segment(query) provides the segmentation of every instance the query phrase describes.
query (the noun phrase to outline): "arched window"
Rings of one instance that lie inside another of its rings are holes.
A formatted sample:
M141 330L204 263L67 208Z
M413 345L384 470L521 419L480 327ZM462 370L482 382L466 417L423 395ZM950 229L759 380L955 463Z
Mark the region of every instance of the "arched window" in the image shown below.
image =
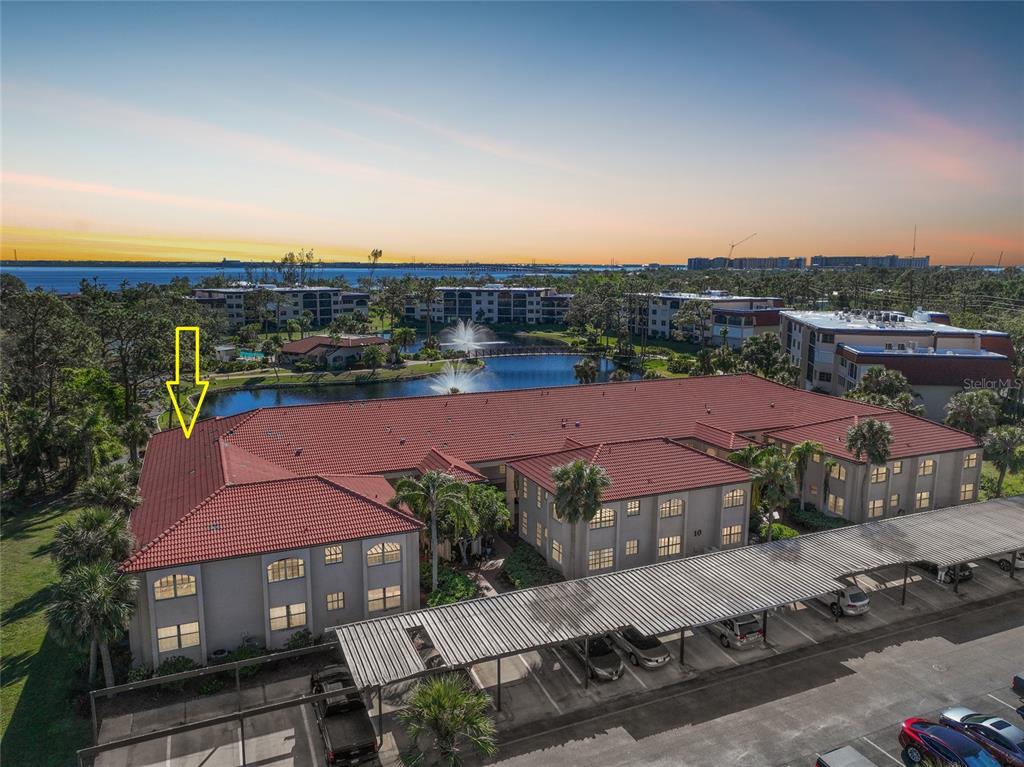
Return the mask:
M271 563L267 568L268 582L273 582L304 577L304 560L297 558L288 558L286 559L281 559Z
M660 504L659 509L659 516L663 518L683 515L684 503L682 499L674 498Z
M393 563L401 561L401 548L399 544L393 543L383 543L375 545L368 550L367 555L367 565L370 566L380 565L386 563Z
M736 489L725 493L723 507L726 508L732 508L745 505L745 491L742 489Z
M163 577L154 582L154 596L156 600L161 600L184 596L193 595L196 593L196 580L194 576L186 574L174 574Z

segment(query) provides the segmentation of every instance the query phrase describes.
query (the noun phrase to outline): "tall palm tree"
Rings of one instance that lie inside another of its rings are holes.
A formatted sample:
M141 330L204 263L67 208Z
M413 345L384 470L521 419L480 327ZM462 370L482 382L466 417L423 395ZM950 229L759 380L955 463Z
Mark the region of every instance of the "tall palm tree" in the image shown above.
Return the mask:
M767 513L767 540L771 542L774 513L782 511L796 490L794 465L787 454L777 447L769 446L760 450L750 469L753 475L752 484L755 489L754 494Z
M728 460L740 466L752 470L758 460L762 450L762 446L752 443L740 449L729 454ZM751 502L752 509L759 509L761 500L759 493L759 487L757 483L752 483Z
M599 370L598 366L593 358L588 356L584 358L574 365L574 373L579 383L584 384L591 384L597 381Z
M409 347L415 343L416 339L416 333L414 329L407 326L403 326L393 330L391 334L391 341L404 351L407 351Z
M460 676L448 672L419 682L413 692L408 706L398 714L412 741L411 751L401 757L405 765L418 765L424 763L432 752L439 763L450 767L457 767L463 764L463 752L468 746L481 757L493 756L497 751L495 724L489 714L491 700L485 692L471 688ZM430 742L425 749L420 746L421 738L427 738Z
M132 465L136 467L139 465L140 449L147 441L153 430L153 421L138 407L131 417L121 426L120 433L121 439L127 446L129 450L129 459Z
M432 306L437 297L437 292L436 283L431 279L427 278L419 282L415 295L417 301L425 304L426 308L425 316L426 330L426 336L429 340L432 335Z
M1000 400L996 393L987 389L980 389L961 392L955 395L950 399L945 408L947 414L945 420L946 425L965 431L979 438L998 422L1000 410Z
M848 430L846 442L846 447L857 460L865 459L866 464L861 499L866 511L868 503L868 491L872 466L884 466L889 459L893 442L892 430L888 422L879 421L873 418L867 418L862 420L857 420Z
M375 373L377 369L386 362L386 356L380 345L375 345L366 347L361 356L361 362Z
M559 517L567 523L570 529L570 568L569 577L575 577L576 561L576 529L579 522L590 522L601 508L601 499L604 491L611 485L611 481L605 469L597 465L578 459L568 464L556 467L552 471L552 477L555 483L555 502Z
M839 465L838 460L828 457L823 460L823 494L822 496L823 504L827 505L830 489L830 484L833 472Z
M262 343L261 350L267 363L273 360L274 369L276 381L279 382L279 367L277 363L276 356L280 351L282 345L278 336L268 336Z
M134 541L128 525L127 517L122 512L106 508L92 507L79 512L73 520L62 522L57 526L51 547L51 553L59 573L65 574L76 567L99 562L109 562L120 563L130 555L134 546Z
M699 376L714 375L716 371L714 358L710 349L704 347L699 350L695 357L695 371Z
M1001 496L1005 476L1008 471L1017 472L1024 470L1024 428L1016 426L998 426L990 430L984 439L984 457L992 462L999 471L996 488L996 495Z
M141 497L138 492L136 481L132 471L122 464L110 464L97 471L91 478L80 485L76 492L77 499L82 503L110 509L128 514L141 503Z
M466 520L472 513L466 498L464 484L450 475L437 471L429 471L420 478L404 477L397 482L394 496L389 503L393 508L403 504L421 519L429 522L431 539L432 575L432 591L437 590L438 574L438 517L442 515L456 523L460 527L470 527Z
M68 482L72 486L79 477L90 478L95 468L100 462L109 457L109 448L112 442L116 444L113 426L103 409L98 406L83 406L68 415L57 420L55 430L56 438L67 458Z
M61 643L73 647L90 646L89 677L91 683L95 678L97 649L102 661L105 686L113 686L115 682L108 644L120 638L127 629L135 608L135 596L138 585L134 577L119 571L111 562L98 562L93 564L76 566L66 573L57 585L47 613L50 628Z
M807 440L794 445L789 452L789 456L795 471L799 494L800 510L804 508L804 482L808 464L813 457L823 452L823 446L818 442Z

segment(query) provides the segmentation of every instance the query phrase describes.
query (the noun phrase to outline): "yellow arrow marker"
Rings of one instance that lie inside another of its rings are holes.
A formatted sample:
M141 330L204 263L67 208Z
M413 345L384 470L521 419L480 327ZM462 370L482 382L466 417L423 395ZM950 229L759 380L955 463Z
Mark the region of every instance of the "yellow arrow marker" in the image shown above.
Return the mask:
M209 385L209 381L200 381L200 328L193 326L180 326L175 328L175 380L166 382L169 395L186 440L190 437L197 419ZM181 357L181 335L186 332L195 334L194 357L194 385L200 388L199 397L191 417L187 424L179 402L179 396L175 388L181 385L180 375Z

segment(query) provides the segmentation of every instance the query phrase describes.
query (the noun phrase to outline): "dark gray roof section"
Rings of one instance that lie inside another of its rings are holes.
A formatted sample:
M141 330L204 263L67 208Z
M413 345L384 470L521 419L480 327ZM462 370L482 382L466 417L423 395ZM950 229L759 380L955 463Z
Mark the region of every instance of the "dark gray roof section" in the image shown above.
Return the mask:
M341 626L334 629L359 688L392 683L426 673L406 631L422 626L450 666L462 666L633 625L644 634L662 634L815 597L837 588L836 577L924 559L946 565L1024 548L1024 495L885 519L781 541L738 548L432 608L392 615Z

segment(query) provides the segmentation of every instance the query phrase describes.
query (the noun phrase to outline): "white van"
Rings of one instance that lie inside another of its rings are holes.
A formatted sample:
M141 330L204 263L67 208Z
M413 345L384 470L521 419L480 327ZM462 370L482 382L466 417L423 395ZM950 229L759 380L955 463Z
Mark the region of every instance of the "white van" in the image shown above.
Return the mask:
M858 615L868 612L870 608L870 599L857 585L847 584L838 590L818 597L819 601L828 606L834 616L838 617L846 615Z

